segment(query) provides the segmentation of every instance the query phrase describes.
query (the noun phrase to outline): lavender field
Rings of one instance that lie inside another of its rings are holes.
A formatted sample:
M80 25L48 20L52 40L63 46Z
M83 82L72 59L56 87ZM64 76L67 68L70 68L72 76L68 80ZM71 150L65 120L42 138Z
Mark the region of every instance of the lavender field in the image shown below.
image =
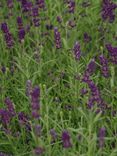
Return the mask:
M117 0L0 0L0 156L117 156Z

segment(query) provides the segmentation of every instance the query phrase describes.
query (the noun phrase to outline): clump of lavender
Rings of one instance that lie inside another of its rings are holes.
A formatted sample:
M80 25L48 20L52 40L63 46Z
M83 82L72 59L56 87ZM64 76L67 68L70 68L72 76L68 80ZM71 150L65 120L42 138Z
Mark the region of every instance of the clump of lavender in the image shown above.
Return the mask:
M80 45L78 42L76 42L73 48L74 55L76 60L79 60L81 56L81 52Z
M19 40L20 42L24 41L25 35L25 30L23 26L23 22L21 17L17 17L17 21L18 29L18 34Z
M12 34L9 32L9 29L6 23L2 23L1 26L1 30L3 31L6 43L8 48L9 48L13 47L14 43Z
M36 88L35 86L31 93L31 102L32 112L32 116L34 119L38 119L40 116L39 112L40 108L40 88L36 86Z
M103 127L99 129L99 139L98 137L99 141L99 148L103 148L104 146L104 141L106 133L106 129Z
M106 47L109 53L111 58L111 62L115 64L117 64L117 47L112 47L112 45L111 44L107 44Z
M40 9L44 9L45 7L45 0L36 0L36 4Z
M35 5L32 9L32 13L33 21L34 26L37 27L40 25L40 20L38 16L39 16L39 8L36 6Z
M56 48L59 49L62 47L61 39L60 32L59 32L57 27L55 27L54 30L54 36Z
M64 148L68 148L72 147L71 138L69 132L66 130L65 129L62 133L62 140L63 146Z
M99 56L100 64L102 65L101 70L103 76L107 78L109 77L109 73L108 62L107 58L106 58L102 55Z
M68 0L67 4L68 2L68 9L69 13L74 13L75 11L75 1L73 0Z
M103 0L102 5L102 13L101 11L102 15L102 18L105 22L105 20L109 20L109 22L113 22L115 19L115 12L114 12L117 7L117 5L110 0Z

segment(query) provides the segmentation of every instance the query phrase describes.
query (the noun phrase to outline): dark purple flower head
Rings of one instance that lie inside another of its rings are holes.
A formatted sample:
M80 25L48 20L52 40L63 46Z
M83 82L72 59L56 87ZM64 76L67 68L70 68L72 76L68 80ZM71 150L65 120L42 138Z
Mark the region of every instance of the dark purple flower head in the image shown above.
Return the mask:
M66 130L65 129L62 133L62 140L63 146L64 148L68 148L72 147L72 144L70 139L71 139L69 132Z
M44 9L45 7L45 0L36 0L36 3L40 9Z
M81 56L81 52L80 45L78 42L76 42L73 49L74 55L76 60L79 60Z
M14 44L13 37L11 33L10 34L9 29L6 23L2 23L1 26L1 30L3 31L6 43L8 48L11 48Z
M13 8L13 0L7 0L7 4L8 8L11 8L9 9Z
M6 129L9 124L11 120L11 115L9 111L4 109L0 109L0 120L2 124Z
M99 148L103 148L104 146L104 140L106 133L106 129L103 127L99 129Z
M61 40L60 32L59 32L57 27L55 27L54 30L54 34L55 44L57 49L60 49L62 45Z
M17 19L18 29L22 29L23 27L23 23L22 18L18 16Z
M59 16L56 17L58 23L61 23L62 22L62 18Z
M101 70L103 76L107 78L109 77L109 71L108 66L108 62L107 58L102 55L99 56L100 64L102 65Z
M6 70L6 68L7 67L3 66L1 68L2 73L5 74Z
M24 126L26 130L26 131L30 131L31 130L31 126L29 122L29 118L28 115L27 115L23 112L19 112L18 115L18 119L20 126Z
M117 47L112 47L112 45L111 44L107 44L106 47L109 53L111 58L111 62L115 64L117 64Z
M5 103L9 112L11 115L11 116L15 116L16 115L14 105L8 96L6 99L5 97Z
M84 42L87 43L91 41L91 36L88 35L88 33L84 33Z
M84 95L88 93L88 90L84 88L82 88L80 92L81 92L81 95Z
M110 0L103 0L102 5L102 17L104 21L107 20L109 20L109 22L113 22L115 19L115 13L114 12L117 7L117 4L114 3Z
M43 149L45 148L40 147L36 147L34 150L34 152L35 156L39 156L43 154L45 150Z
M69 19L68 24L71 28L74 28L76 26L76 22L74 20L70 20Z
M46 24L46 29L48 30L52 30L53 29L53 25L51 24Z
M18 36L21 43L24 39L25 35L25 30L24 29L20 29L18 33Z
M39 113L40 107L40 88L36 86L32 91L31 94L31 99L32 113L32 117L36 119L40 117Z
M69 0L68 3L68 7L69 11L68 9L69 13L74 13L75 11L75 1L73 0Z
M17 17L17 21L18 29L18 37L20 42L22 42L24 40L25 36L25 30L23 26L23 22L21 17Z
M14 44L13 37L11 33L6 33L5 35L4 33L6 43L8 48L12 48Z
M8 23L2 23L1 25L1 29L3 32L4 33L8 33L9 31L7 24Z
M38 17L39 15L39 11L37 6L36 6L32 8L32 16L34 17Z
M30 12L32 8L33 4L33 3L27 0L21 0L21 5L23 13L24 12ZM29 15L30 15L30 14L29 13Z

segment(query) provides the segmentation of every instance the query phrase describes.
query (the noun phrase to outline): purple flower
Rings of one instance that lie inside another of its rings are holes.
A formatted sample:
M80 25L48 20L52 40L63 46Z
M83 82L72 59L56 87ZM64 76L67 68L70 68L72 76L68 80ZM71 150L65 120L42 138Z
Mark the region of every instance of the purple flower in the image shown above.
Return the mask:
M62 22L62 18L59 16L56 17L58 23L61 23Z
M75 1L73 0L69 0L68 3L68 7L69 11L68 9L69 13L74 13L75 11Z
M68 148L72 147L72 144L70 138L71 140L69 132L66 130L65 129L62 133L62 140L63 146L64 148Z
M111 44L107 44L106 47L109 53L111 58L111 62L115 64L117 64L117 47L112 47L112 45Z
M18 29L22 29L23 27L23 23L22 18L18 16L17 19Z
M34 17L38 17L39 15L39 11L37 6L36 6L32 8L32 16Z
M78 42L76 42L73 49L74 55L76 60L79 60L81 56L81 52L80 45Z
M57 49L60 49L62 45L61 40L60 32L59 32L57 27L54 28L54 32L55 44Z
M91 36L88 35L88 33L84 33L84 42L87 43L91 41Z
M2 23L1 25L1 29L3 32L4 33L8 33L9 31L9 29L6 23Z
M11 115L11 116L15 116L16 115L14 107L14 105L8 96L6 99L5 97L5 103L7 106L7 108L9 112Z
M21 17L18 17L17 19L18 29L18 33L19 41L22 42L24 40L25 36L25 31L23 26L23 22Z
M7 5L9 9L13 8L13 0L7 0Z
M37 156L39 156L43 154L44 152L44 148L40 147L36 147L34 150L34 154Z
M9 124L11 120L11 115L9 111L4 109L0 109L0 121L1 121L3 126L4 126L6 129Z
M108 62L107 58L106 58L102 55L99 56L100 64L102 65L101 70L103 76L107 78L109 77L109 71L108 66Z
M102 18L105 22L105 20L109 20L109 22L113 22L115 19L115 15L114 11L117 7L117 5L110 0L103 0L102 7Z
M29 122L29 117L23 112L19 112L18 115L18 119L19 123L21 126L25 126L26 130L30 131L31 130L31 126Z
M2 73L5 74L6 70L6 68L7 67L3 66L1 68Z
M104 146L104 140L106 133L106 129L103 127L99 129L99 148L103 148Z
M87 66L86 70L85 71L83 76L82 81L86 83L90 83L90 77L94 72L96 70L96 66L95 59L92 59Z
M73 28L77 25L76 24L74 20L70 20L69 19L68 24L71 28Z
M80 91L82 95L84 95L88 93L88 90L84 88L82 88L81 91Z
M36 119L40 117L39 113L40 107L40 91L39 87L36 86L32 91L31 94L31 98L32 112L32 117Z
M9 48L13 47L14 43L12 34L9 32L9 29L6 23L2 23L1 28L2 32L3 31L6 43L8 48Z
M45 7L45 0L36 0L36 3L40 9L44 9Z

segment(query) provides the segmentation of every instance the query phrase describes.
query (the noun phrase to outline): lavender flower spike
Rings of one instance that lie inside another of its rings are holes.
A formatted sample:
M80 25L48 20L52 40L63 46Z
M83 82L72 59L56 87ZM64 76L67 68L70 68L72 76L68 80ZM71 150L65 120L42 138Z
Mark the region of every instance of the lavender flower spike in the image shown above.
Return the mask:
M78 42L76 42L73 49L74 55L76 60L79 60L81 56L81 52L80 45Z
M99 134L99 147L102 148L104 147L104 140L106 132L106 130L103 126L101 129L100 127Z
M68 148L72 147L72 144L70 139L70 135L68 131L66 130L62 132L62 140L63 146L64 148Z
M39 116L40 104L40 100L39 102L40 98L40 91L39 87L36 86L32 91L31 94L31 98L32 112L32 117L36 119L39 118L40 114Z
M61 40L60 32L59 32L57 27L55 27L54 30L54 35L56 47L58 49L60 49L62 45Z

